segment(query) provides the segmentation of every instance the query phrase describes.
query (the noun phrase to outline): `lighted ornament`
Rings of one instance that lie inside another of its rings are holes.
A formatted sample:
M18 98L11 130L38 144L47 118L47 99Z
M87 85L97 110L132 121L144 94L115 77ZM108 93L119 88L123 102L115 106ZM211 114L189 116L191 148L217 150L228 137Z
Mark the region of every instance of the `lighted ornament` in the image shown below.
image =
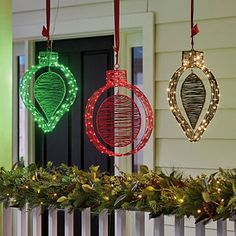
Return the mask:
M106 73L106 78L107 82L105 86L98 89L88 100L85 113L85 122L86 132L89 138L90 142L94 144L97 149L101 152L111 156L124 156L136 153L144 147L151 135L153 127L153 113L149 102L145 95L135 86L132 85L127 82L126 74L126 70L117 70L108 70ZM107 92L110 89L119 91L116 94L108 97L99 105L98 104L99 99L101 99L103 94ZM136 102L128 96L120 93L119 90L126 90L133 93L136 98L136 100L142 107L138 106ZM126 147L125 152L119 152L117 149ZM140 109L144 110L144 116L141 115ZM141 135L141 128L143 125L143 131ZM142 138L137 139L138 135ZM114 147L117 151L113 151Z
M39 53L39 64L31 67L23 76L20 86L20 94L25 105L31 113L41 129L45 132L51 132L64 114L64 113L69 111L69 109L75 100L78 88L74 77L68 68L63 65L58 63L58 52L51 52L50 35L50 0L46 0L46 17L47 27L43 26L42 35L47 38L47 51Z
M88 100L85 113L85 122L86 132L90 140L100 152L112 156L125 156L133 154L137 152L143 148L147 142L152 132L153 126L153 114L152 109L147 98L137 87L132 85L127 82L127 75L126 70L119 70L118 56L119 52L119 0L114 0L115 39L116 45L114 49L116 59L115 63L114 70L108 70L106 73L106 85L98 89ZM110 96L103 100L103 94L109 92L116 93Z
M193 26L193 0L191 2L191 26L192 50L182 52L182 65L174 74L171 79L169 83L168 92L168 101L172 112L178 122L186 135L191 142L195 142L199 140L202 136L208 125L213 118L218 106L219 100L219 89L216 81L214 76L209 69L206 68L204 64L203 52L199 51L195 51L193 47L193 36L199 32L197 25ZM198 70L202 71L209 83L211 89L210 94L211 94L208 109L201 122L197 125L203 109L205 103L206 97L206 92L204 84L199 76L193 71ZM177 102L176 94L180 79L184 72L188 71L190 69L190 73L184 80L181 87L180 95L183 107L185 111L188 121L187 121L182 113L180 108Z
M203 52L195 51L184 51L182 58L182 66L175 72L170 81L168 89L168 99L171 110L177 120L184 131L189 140L194 142L199 140L206 129L208 125L214 116L219 102L219 89L216 81L213 74L204 66L203 59ZM181 92L181 97L182 103L189 121L186 120L182 114L178 105L176 96L178 83L180 79L182 74L187 70L192 68L199 69L205 74L210 84L211 92L211 97L207 111L203 119L197 127L196 126L204 105L206 96L206 93L204 85L199 77L195 73L191 72L184 81L182 85Z
M33 115L35 120L38 124L41 129L45 132L49 132L53 130L57 123L64 114L64 113L69 111L69 109L75 100L78 89L75 78L68 68L63 65L58 63L58 53L54 52L47 51L45 52L39 52L39 64L31 67L25 74L21 82L20 87L20 94L25 105Z

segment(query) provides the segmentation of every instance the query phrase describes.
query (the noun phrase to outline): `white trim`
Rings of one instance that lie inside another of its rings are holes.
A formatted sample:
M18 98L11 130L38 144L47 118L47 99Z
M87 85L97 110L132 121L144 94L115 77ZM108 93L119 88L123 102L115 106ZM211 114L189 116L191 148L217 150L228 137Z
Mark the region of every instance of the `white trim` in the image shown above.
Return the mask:
M143 77L145 78L143 81L143 91L144 93L147 97L148 98L153 110L154 116L154 126L155 124L155 103L154 105L155 97L155 76L154 72L155 58L155 49L154 45L155 29L154 16L151 20L150 18L149 21L143 28ZM143 164L147 165L149 168L154 169L155 165L155 131L155 125L151 136L147 144L144 148L144 160Z
M17 60L18 56L23 55L24 55L24 47L22 43L14 43L13 48L13 71L12 75L14 76L12 77L13 81L12 83L13 89L13 99L12 103L13 121L13 131L12 135L13 139L12 145L13 144L12 148L13 150L12 162L15 163L18 159L18 135L18 115L17 106L18 108L17 99L18 101L16 94L17 94L18 84L18 74L17 76L18 68L18 62Z
M18 85L18 57L20 56L24 56L25 54L24 48L24 43L20 42L15 42L13 46L13 98L13 148L13 163L15 163L20 158L18 155L17 148L19 144L20 140L18 140L18 111L17 112L18 105L17 90L19 86ZM23 109L19 115L19 120L21 116L24 112L25 118L24 127L19 127L19 132L21 132L20 136L21 135L23 140L27 140L28 136L27 129L28 131L28 127L27 110ZM27 155L28 157L28 143L26 142L20 145L22 149L20 154L22 154L26 165L28 162ZM19 123L20 126L22 124L20 123Z
M85 19L65 21L61 22L57 22L54 37L55 39L66 38L78 38L92 36L98 36L112 34L114 30L113 29L113 16L108 16L106 17L102 17ZM122 15L120 24L121 30L130 31L130 29L140 29L146 33L148 33L147 37L149 38L154 37L154 33L150 31L150 25L154 32L154 18L153 13L140 13L138 14ZM27 25L21 24L23 25L18 24L18 25L13 26L13 40L37 40L42 40L41 31L42 25L40 24ZM153 41L153 39L150 40Z
M27 133L28 137L28 147L27 152L28 150L28 155L27 157L28 163L34 163L35 161L35 124L33 120L34 119L31 114L28 111ZM35 52L34 43L35 42L26 40L24 41L25 49L25 62L26 70L32 66L34 64L35 60Z

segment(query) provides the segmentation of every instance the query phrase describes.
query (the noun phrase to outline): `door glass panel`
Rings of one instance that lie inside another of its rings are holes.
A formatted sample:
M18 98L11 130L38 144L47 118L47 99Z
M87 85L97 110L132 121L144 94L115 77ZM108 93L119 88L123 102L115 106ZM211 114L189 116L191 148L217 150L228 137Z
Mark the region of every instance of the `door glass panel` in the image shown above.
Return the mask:
M18 117L18 157L26 157L26 148L27 144L26 135L26 121L27 123L26 116L26 110L19 93L19 86L17 90L18 92L18 112L19 110ZM18 69L17 71L18 83L18 87L25 72L25 56L22 55L17 57L17 65Z
M143 89L143 48L141 47L133 47L132 50L132 83L142 91ZM137 172L139 169L140 165L142 165L143 161L143 152L141 149L138 153L134 154L132 159L133 161L132 166L133 172ZM140 141L140 137L139 135L136 141L135 140L134 146L136 146ZM145 114L143 114L144 112L142 108L140 108L141 116L145 118ZM141 105L140 104L137 100L136 96L134 96L134 100L137 105ZM144 126L144 125L143 124L140 131L142 134Z

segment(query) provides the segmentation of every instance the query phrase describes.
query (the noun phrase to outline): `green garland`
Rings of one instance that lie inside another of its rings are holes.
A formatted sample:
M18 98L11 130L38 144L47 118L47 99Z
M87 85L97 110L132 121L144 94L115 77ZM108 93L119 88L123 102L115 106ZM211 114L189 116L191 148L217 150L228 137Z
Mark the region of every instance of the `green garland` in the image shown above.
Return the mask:
M150 217L157 217L162 214L166 215L171 214L181 217L186 216L194 216L197 222L201 220L206 221L230 218L235 214L236 208L236 170L225 170L221 169L216 173L209 176L202 175L195 178L189 177L184 177L181 173L174 171L168 175L159 170L155 171L151 171L145 166L141 166L139 173L132 174L128 174L121 172L119 176L111 176L106 173L101 173L98 166L91 166L88 172L83 171L74 166L70 167L63 164L57 168L50 161L45 168L38 167L34 164L25 167L19 163L14 166L9 172L3 168L0 169L0 201L7 207L16 207L22 209L27 203L30 209L36 207L40 207L44 210L50 208L68 208L72 211L75 209L83 209L91 206L92 212L98 213L105 209L112 210L119 209L145 211L150 212Z

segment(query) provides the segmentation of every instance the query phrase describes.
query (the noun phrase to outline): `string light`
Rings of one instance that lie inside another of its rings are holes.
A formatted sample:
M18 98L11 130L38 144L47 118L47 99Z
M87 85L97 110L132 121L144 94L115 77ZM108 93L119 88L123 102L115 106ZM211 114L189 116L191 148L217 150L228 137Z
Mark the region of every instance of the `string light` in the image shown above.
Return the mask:
M204 64L204 57L203 52L194 50L194 37L199 31L197 24L194 25L194 0L191 0L191 51L182 51L182 66L176 70L169 82L168 93L168 100L170 108L177 121L182 128L184 133L191 142L199 141L207 127L213 118L217 109L219 101L219 89L216 81L214 76L211 72ZM193 74L193 69L200 69L209 81L211 92L211 97L210 101L209 106L203 120L200 123L197 128L198 121L202 112L205 102L206 96L206 92L205 87L201 79L194 73ZM191 69L191 74L189 74L182 84L181 91L181 98L184 109L189 121L189 124L180 111L179 107L177 103L176 94L177 86L182 75L187 69Z
M105 195L104 200L108 201L110 199L108 198L110 197L106 196Z
M184 199L179 199L179 202L182 203L184 202Z
M192 51L183 51L182 56L182 65L174 74L171 79L169 83L168 92L168 100L170 108L177 121L182 128L185 134L191 142L199 141L206 129L209 124L213 118L217 109L219 101L219 88L215 79L214 75L204 65L203 52L191 50ZM206 76L210 84L211 92L211 97L208 109L203 119L200 123L199 126L194 129L186 120L180 111L179 107L177 103L176 92L178 83L182 74L188 69L192 69L194 68L200 69Z
M55 180L57 179L57 176L55 175L53 175L52 179Z

